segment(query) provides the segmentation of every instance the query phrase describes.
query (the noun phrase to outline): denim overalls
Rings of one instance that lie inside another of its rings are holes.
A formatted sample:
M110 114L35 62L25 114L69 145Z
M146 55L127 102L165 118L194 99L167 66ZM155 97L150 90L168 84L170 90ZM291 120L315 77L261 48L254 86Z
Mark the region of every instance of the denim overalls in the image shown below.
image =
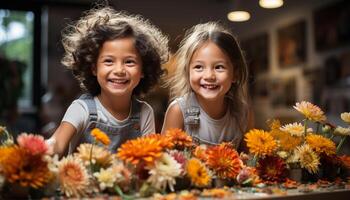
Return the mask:
M181 107L186 108L181 110L183 110L184 120L184 128L188 134L192 137L194 142L198 144L215 145L220 144L218 143L212 142L204 139L200 137L197 130L195 130L199 128L201 122L200 121L200 106L193 92L192 92L188 94L187 99L186 98L180 102L182 100L178 100L178 103L183 105L179 107ZM238 147L240 143L241 137L235 137L230 141L226 141L232 143L235 148L239 148ZM201 123L205 123L207 122L203 122Z
M130 116L126 123L122 125L109 125L105 123L98 120L96 105L94 100L92 96L88 94L82 94L79 99L83 100L86 104L88 108L89 114L89 122L87 127L84 131L80 143L93 143L93 139L90 133L93 128L98 128L107 134L111 141L111 142L108 148L112 153L116 152L119 147L127 140L136 138L142 136L140 129L140 117L141 103L134 98L132 98L132 107Z

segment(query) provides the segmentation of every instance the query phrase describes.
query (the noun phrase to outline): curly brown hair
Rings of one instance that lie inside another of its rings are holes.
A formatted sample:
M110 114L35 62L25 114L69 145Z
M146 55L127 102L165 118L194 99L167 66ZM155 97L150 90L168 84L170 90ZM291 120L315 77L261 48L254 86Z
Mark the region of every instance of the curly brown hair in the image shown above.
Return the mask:
M118 12L109 7L90 10L79 20L73 25L68 26L63 32L63 37L62 41L65 51L62 61L62 64L72 71L74 75L80 83L82 89L94 96L100 94L101 88L92 72L92 68L96 66L98 55L105 41L113 40L118 38L133 37L135 40L135 47L140 55L142 62L142 71L144 75L137 87L134 89L133 94L138 96L145 93L154 86L156 85L164 71L161 66L167 61L169 56L168 39L161 31L147 20L138 15L129 15L123 12Z

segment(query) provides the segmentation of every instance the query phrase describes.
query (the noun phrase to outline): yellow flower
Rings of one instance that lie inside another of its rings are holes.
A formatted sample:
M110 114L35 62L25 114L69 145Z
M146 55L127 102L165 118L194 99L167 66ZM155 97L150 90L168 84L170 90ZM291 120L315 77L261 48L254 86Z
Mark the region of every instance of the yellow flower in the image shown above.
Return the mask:
M174 146L174 144L171 138L167 137L166 136L162 134L152 133L153 134L149 134L144 137L146 137L153 138L162 142L160 143L163 149L172 149Z
M345 113L341 113L341 119L345 122L350 124L350 112L343 112Z
M309 134L306 138L306 141L313 150L319 155L322 153L324 153L329 156L330 155L334 155L336 152L336 147L335 143L331 140L322 136L313 134Z
M95 138L96 141L100 142L105 145L109 145L110 144L110 140L108 136L104 132L97 128L95 128L91 131L91 135Z
M309 145L305 144L305 145L298 147L297 148L295 151L296 158L299 160L300 164L301 167L304 168L311 173L315 173L318 171L318 167L320 163L319 158L319 156L311 149Z
M277 144L273 137L269 133L264 131L265 130L251 129L245 136L245 140L249 149L250 153L251 153L257 156L263 156L272 155L273 153L277 148Z
M86 196L87 193L89 189L89 177L87 171L82 162L79 158L76 158L70 155L70 156L64 158L59 162L58 167L58 177L60 185L61 190L66 196L71 197L78 197L78 198Z
M290 133L292 136L296 136L298 137L303 136L304 132L304 126L300 123L294 122L296 123L290 124L288 124L281 127L280 130Z
M83 162L85 166L91 165L90 164L90 157L92 163L100 166L101 167L106 168L112 165L113 157L111 153L106 149L102 147L94 145L93 149L91 153L92 144L83 143L82 145L81 143L77 149L77 153L75 153L76 156L80 158Z
M154 138L148 137L141 137L131 140L129 140L123 144L121 146L118 150L117 155L120 159L133 164L136 165L142 161L146 163L146 165L152 164L150 165L152 165L157 158L161 157L163 149L160 141Z
M326 116L325 116L323 111L317 106L312 104L312 103L304 101L300 102L302 103L296 103L295 107L294 105L293 107L298 111L303 114L306 118L312 121L320 122L326 120Z
M16 146L1 148L1 154L2 152L0 163L1 168L3 174L10 183L17 183L24 187L31 187L36 189L42 187L51 180L53 174L49 171L48 164L41 156L34 156L29 153L24 149L20 148Z
M99 186L102 191L106 189L107 188L113 188L115 182L116 182L118 174L113 173L113 169L111 168L106 168L108 169L101 168L99 172L96 172L93 174L97 179L99 183Z
M232 146L227 144L228 143L222 143L222 144L208 148L207 153L207 159L206 163L208 167L214 171L219 178L229 179L236 178L237 175L241 169L243 164L236 150L234 150Z
M187 162L186 169L187 174L191 181L193 185L194 185L198 187L204 187L208 186L211 182L211 176L209 171L201 161L195 158L192 158Z
M192 147L193 145L192 141L192 137L190 136L185 132L180 129L176 128L172 128L174 129L170 129L165 133L165 137L169 138L174 144L176 149L182 149L186 147Z
M271 131L270 129L270 133L273 137L278 143L279 148L283 151L287 151L288 152L294 150L297 146L301 144L302 140L302 137L293 136L287 132L281 130L280 123L278 120L274 120L270 125Z

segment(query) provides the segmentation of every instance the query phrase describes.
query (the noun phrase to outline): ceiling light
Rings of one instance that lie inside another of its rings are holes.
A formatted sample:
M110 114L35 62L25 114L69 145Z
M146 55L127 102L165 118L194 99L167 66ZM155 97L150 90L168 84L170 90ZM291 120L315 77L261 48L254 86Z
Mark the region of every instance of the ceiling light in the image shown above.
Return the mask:
M231 21L237 22L241 22L246 21L250 19L250 14L246 11L233 11L229 13L228 12L227 18Z
M283 0L259 0L259 4L261 7L270 9L275 8L281 7L283 4Z

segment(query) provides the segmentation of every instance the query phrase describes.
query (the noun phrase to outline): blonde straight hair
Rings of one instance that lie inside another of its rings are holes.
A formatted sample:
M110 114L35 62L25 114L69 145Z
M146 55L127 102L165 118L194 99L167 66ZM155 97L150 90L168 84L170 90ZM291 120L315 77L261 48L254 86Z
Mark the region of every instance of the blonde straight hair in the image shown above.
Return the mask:
M234 68L234 77L235 83L232 84L230 89L226 95L228 102L230 113L237 121L242 132L246 131L248 116L248 96L247 92L248 70L246 62L244 58L243 53L235 36L227 29L215 22L210 22L196 25L187 31L184 38L181 42L178 50L175 55L174 67L176 67L174 74L168 78L165 83L170 89L170 95L171 99L175 99L191 92L192 91L189 79L189 67L190 61L194 52L207 42L214 42L221 50L227 54Z

